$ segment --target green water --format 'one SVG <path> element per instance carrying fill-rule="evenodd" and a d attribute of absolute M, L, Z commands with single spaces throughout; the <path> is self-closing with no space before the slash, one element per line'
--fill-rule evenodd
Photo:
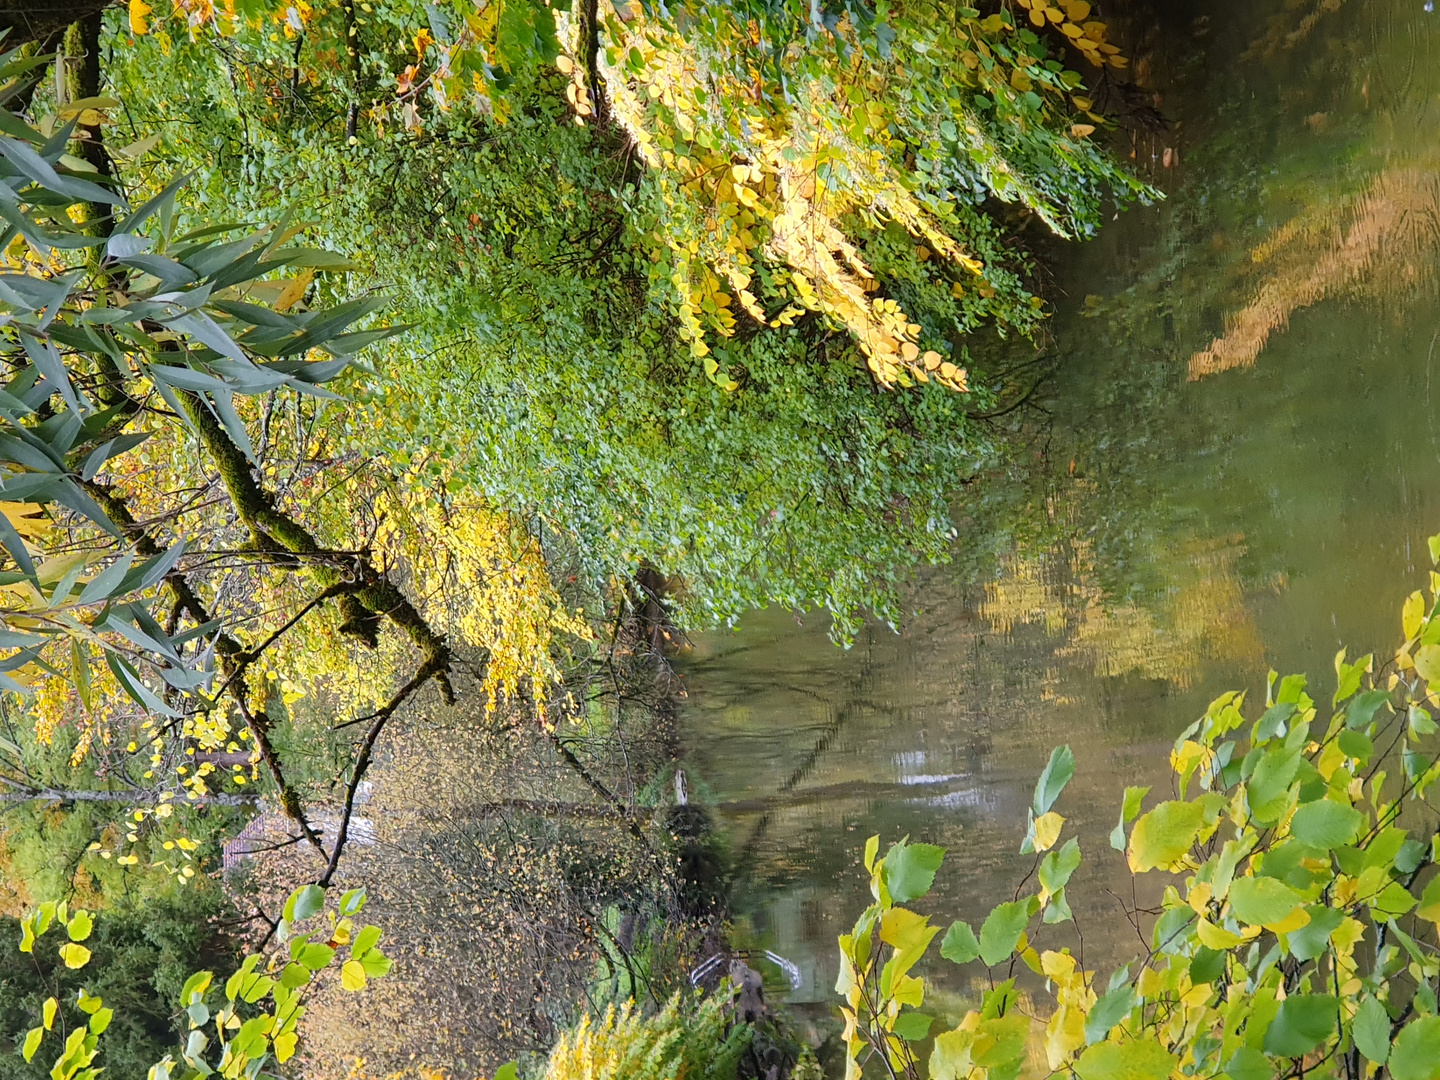
<path fill-rule="evenodd" d="M 1399 603 L 1430 571 L 1425 537 L 1440 530 L 1440 309 L 1434 272 L 1440 251 L 1440 20 L 1419 1 L 1261 2 L 1180 4 L 1158 18 L 1133 13 L 1132 54 L 1172 128 L 1135 136 L 1136 164 L 1168 193 L 1163 205 L 1124 213 L 1089 244 L 1056 247 L 1045 256 L 1056 277 L 1056 315 L 1046 349 L 1060 364 L 1037 404 L 1007 431 L 1025 464 L 967 494 L 958 563 L 917 576 L 914 616 L 899 634 L 873 627 L 846 653 L 828 644 L 822 620 L 758 612 L 737 633 L 701 638 L 682 665 L 690 695 L 685 718 L 686 757 L 739 861 L 737 934 L 796 960 L 805 978 L 792 1000 L 824 1001 L 835 976 L 835 938 L 869 900 L 858 854 L 867 835 L 920 838 L 949 847 L 932 910 L 973 920 L 1012 894 L 1030 861 L 1017 854 L 1032 783 L 1054 744 L 1071 744 L 1080 770 L 1061 804 L 1088 857 L 1070 890 L 1091 967 L 1127 954 L 1135 937 L 1106 889 L 1126 882 L 1121 857 L 1106 846 L 1124 783 L 1164 781 L 1168 743 L 1225 688 L 1262 688 L 1266 669 L 1303 670 L 1328 694 L 1335 651 L 1389 653 L 1399 642 Z"/>

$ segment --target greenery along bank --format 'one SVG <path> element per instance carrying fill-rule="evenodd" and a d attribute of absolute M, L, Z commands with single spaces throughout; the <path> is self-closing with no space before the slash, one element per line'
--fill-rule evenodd
<path fill-rule="evenodd" d="M 56 885 L 105 897 L 147 873 L 178 891 L 209 867 L 202 847 L 259 796 L 318 858 L 321 885 L 338 873 L 365 776 L 390 719 L 424 690 L 519 698 L 548 724 L 577 704 L 554 688 L 594 659 L 599 619 L 645 601 L 634 574 L 675 587 L 688 622 L 724 620 L 759 602 L 828 606 L 843 637 L 865 610 L 896 616 L 896 581 L 917 558 L 942 558 L 951 532 L 946 495 L 995 449 L 975 416 L 1006 405 L 1012 385 L 969 351 L 975 336 L 1033 334 L 1044 309 L 1010 240 L 1020 214 L 1070 236 L 1095 228 L 1102 192 L 1141 193 L 1090 141 L 1099 121 L 1077 68 L 1124 64 L 1087 2 L 1012 10 L 741 7 L 551 9 L 547 6 L 153 6 L 138 0 L 124 8 L 31 5 L 11 29 L 0 71 L 0 212 L 6 268 L 0 276 L 0 524 L 6 799 L 115 805 Z"/>
<path fill-rule="evenodd" d="M 543 4 L 268 6 L 154 8 L 117 25 L 105 76 L 135 125 L 124 137 L 158 137 L 136 166 L 195 169 L 208 206 L 269 218 L 291 206 L 359 267 L 343 279 L 320 272 L 323 287 L 383 289 L 390 317 L 413 328 L 375 353 L 384 381 L 369 384 L 386 419 L 377 444 L 405 463 L 427 446 L 445 461 L 446 483 L 514 513 L 595 588 L 646 563 L 684 583 L 685 623 L 703 626 L 763 603 L 829 607 L 845 637 L 865 610 L 898 617 L 896 582 L 915 561 L 944 558 L 950 527 L 946 499 L 995 449 L 980 416 L 1017 389 L 990 341 L 1034 333 L 1044 312 L 1014 230 L 1034 216 L 1070 237 L 1094 230 L 1106 189 L 1125 199 L 1142 190 L 1098 148 L 1085 83 L 1108 79 L 1094 61 L 1123 62 L 1087 2 L 1025 10 L 848 5 L 547 6 Z"/>

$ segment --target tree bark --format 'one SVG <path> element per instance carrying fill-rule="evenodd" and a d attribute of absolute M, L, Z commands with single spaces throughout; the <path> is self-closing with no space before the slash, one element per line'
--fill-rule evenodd
<path fill-rule="evenodd" d="M 7 50 L 32 41 L 40 41 L 63 31 L 70 25 L 99 15 L 110 4 L 110 0 L 0 0 L 0 28 L 9 30 L 3 45 Z"/>

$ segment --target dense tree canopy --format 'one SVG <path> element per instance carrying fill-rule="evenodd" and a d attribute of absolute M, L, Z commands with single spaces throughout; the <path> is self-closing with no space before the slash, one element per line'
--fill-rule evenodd
<path fill-rule="evenodd" d="M 318 886 L 334 881 L 388 721 L 421 694 L 473 689 L 487 718 L 508 698 L 637 841 L 649 843 L 631 816 L 639 787 L 667 774 L 658 767 L 617 797 L 554 726 L 590 714 L 593 672 L 608 671 L 617 715 L 626 701 L 615 658 L 660 643 L 671 627 L 720 624 L 765 603 L 829 610 L 842 640 L 867 616 L 900 617 L 900 582 L 915 562 L 949 557 L 952 494 L 1002 450 L 985 420 L 1019 396 L 997 346 L 1035 335 L 1046 313 L 1016 229 L 1033 220 L 1066 238 L 1093 232 L 1104 201 L 1149 196 L 1091 140 L 1102 121 L 1084 85 L 1125 64 L 1086 0 L 987 9 L 897 5 L 374 4 L 131 2 L 0 11 L 13 50 L 0 61 L 0 363 L 1 688 L 18 719 L 0 762 L 0 782 L 15 801 L 60 804 L 66 828 L 15 830 L 27 849 L 64 846 L 72 858 L 45 880 L 67 900 L 116 903 L 112 878 L 150 873 L 173 901 L 250 799 L 264 801 L 316 858 Z M 294 1051 L 291 986 L 280 988 L 273 1028 L 225 1043 L 229 1061 Z M 179 994 L 198 1026 L 206 989 Z"/>

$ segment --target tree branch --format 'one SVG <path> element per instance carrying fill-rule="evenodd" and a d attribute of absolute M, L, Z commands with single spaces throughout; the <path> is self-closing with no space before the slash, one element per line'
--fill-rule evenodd
<path fill-rule="evenodd" d="M 447 704 L 455 699 L 448 676 L 452 656 L 445 638 L 436 632 L 398 588 L 375 569 L 365 554 L 342 553 L 323 547 L 304 526 L 276 506 L 274 497 L 255 480 L 249 462 L 205 404 L 191 393 L 180 399 L 212 459 L 240 517 L 253 532 L 264 533 L 288 551 L 300 555 L 331 557 L 331 564 L 318 560 L 308 571 L 324 589 L 347 579 L 339 568 L 347 563 L 360 587 L 339 597 L 343 619 L 340 630 L 376 647 L 379 619 L 385 616 L 403 631 L 422 655 L 422 669 L 437 679 Z"/>
<path fill-rule="evenodd" d="M 362 741 L 360 752 L 354 762 L 351 779 L 347 787 L 344 807 L 338 824 L 336 836 L 326 869 L 316 883 L 323 888 L 328 887 L 337 869 L 342 852 L 347 839 L 357 791 L 370 764 L 375 744 L 387 722 L 404 702 L 428 680 L 439 675 L 441 670 L 437 663 L 427 662 L 420 667 L 410 681 L 400 688 L 387 704 L 374 714 L 374 718 Z"/>

